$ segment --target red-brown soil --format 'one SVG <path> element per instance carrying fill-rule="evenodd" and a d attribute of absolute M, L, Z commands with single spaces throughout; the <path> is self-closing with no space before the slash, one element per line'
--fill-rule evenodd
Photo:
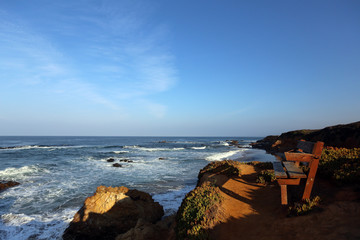
<path fill-rule="evenodd" d="M 224 211 L 223 221 L 212 229 L 210 233 L 210 239 L 225 240 L 237 239 L 275 240 L 289 239 L 293 240 L 302 239 L 328 239 L 360 239 L 360 211 L 359 192 L 355 192 L 350 189 L 344 189 L 340 190 L 320 180 L 314 182 L 318 182 L 313 194 L 319 194 L 324 200 L 322 206 L 322 211 L 313 212 L 305 216 L 291 217 L 287 217 L 287 207 L 283 207 L 280 203 L 280 188 L 276 185 L 263 185 L 255 182 L 257 174 L 254 167 L 250 165 L 242 165 L 242 177 L 236 178 L 229 178 L 223 175 L 208 175 L 207 178 L 216 183 L 220 187 L 224 200 L 222 204 Z"/>

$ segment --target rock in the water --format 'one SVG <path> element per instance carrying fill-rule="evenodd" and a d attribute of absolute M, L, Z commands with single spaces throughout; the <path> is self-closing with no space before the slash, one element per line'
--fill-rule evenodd
<path fill-rule="evenodd" d="M 126 159 L 121 159 L 120 162 L 134 162 L 132 160 Z"/>
<path fill-rule="evenodd" d="M 107 162 L 114 162 L 116 160 L 114 158 L 111 158 L 107 159 Z"/>
<path fill-rule="evenodd" d="M 13 181 L 1 181 L 0 179 L 0 191 L 2 191 L 8 188 L 16 186 L 20 184 L 20 183 Z"/>
<path fill-rule="evenodd" d="M 125 187 L 111 187 L 99 186 L 94 195 L 86 199 L 84 205 L 75 215 L 73 220 L 63 234 L 63 239 L 67 240 L 80 239 L 114 239 L 118 235 L 125 233 L 136 226 L 140 218 L 145 222 L 154 223 L 161 219 L 164 213 L 163 208 L 159 203 L 155 202 L 149 194 L 136 190 L 130 190 Z"/>
<path fill-rule="evenodd" d="M 226 140 L 226 142 L 228 142 L 230 146 L 238 146 L 239 145 L 239 141 L 237 140 Z"/>
<path fill-rule="evenodd" d="M 115 163 L 114 162 L 113 167 L 122 167 L 122 165 L 118 163 Z"/>

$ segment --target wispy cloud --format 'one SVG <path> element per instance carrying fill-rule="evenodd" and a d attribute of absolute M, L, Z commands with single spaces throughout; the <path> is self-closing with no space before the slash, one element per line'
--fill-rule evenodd
<path fill-rule="evenodd" d="M 42 19 L 34 20 L 10 12 L 0 11 L 0 49 L 2 53 L 0 57 L 0 81 L 9 81 L 16 82 L 20 85 L 38 85 L 60 95 L 69 92 L 110 109 L 119 111 L 127 108 L 122 107 L 139 99 L 149 111 L 156 117 L 161 117 L 165 115 L 166 109 L 165 105 L 151 101 L 151 95 L 166 91 L 172 88 L 177 80 L 174 64 L 174 57 L 166 46 L 167 29 L 158 23 L 151 22 L 149 18 L 152 10 L 145 2 L 135 1 L 111 1 L 85 2 L 48 3 L 53 5 L 44 9 L 50 17 L 46 23 Z"/>
<path fill-rule="evenodd" d="M 26 27 L 19 21 L 2 18 L 0 21 L 0 46 L 2 53 L 0 57 L 0 68 L 3 73 L 6 73 L 8 79 L 14 81 L 19 81 L 31 84 L 40 83 L 41 80 L 47 77 L 56 76 L 62 71 L 59 63 L 55 61 L 57 53 L 51 45 L 46 40 L 26 29 Z M 4 17 L 4 13 L 0 16 Z"/>
<path fill-rule="evenodd" d="M 122 71 L 119 74 L 119 84 L 125 83 L 130 86 L 126 95 L 130 96 L 139 95 L 146 95 L 164 91 L 170 89 L 176 81 L 176 72 L 174 67 L 172 54 L 164 46 L 163 42 L 166 38 L 167 32 L 166 28 L 157 25 L 152 26 L 146 23 L 147 10 L 146 5 L 132 4 L 127 3 L 126 7 L 120 6 L 114 7 L 113 3 L 104 2 L 101 8 L 97 10 L 96 16 L 90 15 L 85 11 L 84 15 L 79 17 L 86 23 L 95 23 L 94 27 L 100 32 L 105 33 L 100 36 L 93 38 L 91 50 L 87 49 L 84 53 L 94 57 L 99 56 L 106 60 L 109 64 L 108 68 L 113 69 L 115 66 Z"/>

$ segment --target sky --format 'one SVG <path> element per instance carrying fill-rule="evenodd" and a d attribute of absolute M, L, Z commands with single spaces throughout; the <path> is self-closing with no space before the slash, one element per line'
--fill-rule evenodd
<path fill-rule="evenodd" d="M 318 129 L 333 125 L 350 123 L 360 120 L 360 0 L 303 0 L 258 0 L 254 1 L 230 0 L 218 1 L 212 0 L 184 1 L 158 0 L 94 0 L 82 1 L 64 0 L 60 1 L 38 0 L 1 0 L 0 5 L 0 135 L 111 136 L 265 136 L 298 129 Z"/>

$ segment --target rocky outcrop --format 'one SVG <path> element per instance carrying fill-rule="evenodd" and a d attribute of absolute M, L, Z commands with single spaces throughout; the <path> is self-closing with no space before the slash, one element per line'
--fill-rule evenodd
<path fill-rule="evenodd" d="M 131 229 L 127 232 L 123 234 L 118 235 L 115 240 L 160 240 L 158 239 L 165 240 L 176 240 L 175 233 L 175 215 L 167 217 L 163 220 L 156 223 L 157 224 L 152 224 L 141 219 L 140 218 L 135 227 Z"/>
<path fill-rule="evenodd" d="M 13 181 L 4 181 L 0 180 L 0 192 L 7 189 L 8 188 L 16 186 L 20 184 L 20 183 Z"/>
<path fill-rule="evenodd" d="M 140 218 L 142 223 L 151 224 L 160 220 L 164 214 L 163 207 L 158 203 L 153 200 L 151 196 L 147 193 L 136 190 L 130 190 L 125 187 L 109 187 L 99 186 L 94 195 L 86 199 L 83 206 L 75 215 L 69 226 L 65 231 L 62 238 L 66 240 L 75 239 L 115 239 L 118 235 L 123 234 L 136 227 Z"/>
<path fill-rule="evenodd" d="M 253 148 L 257 148 L 267 150 L 265 151 L 271 152 L 272 146 L 277 140 L 279 136 L 275 135 L 270 135 L 272 136 L 268 136 L 263 139 L 259 140 L 256 142 L 251 144 Z"/>
<path fill-rule="evenodd" d="M 258 141 L 252 145 L 255 148 L 259 148 L 264 149 L 271 153 L 288 151 L 292 149 L 296 148 L 297 142 L 301 139 L 312 142 L 321 141 L 325 143 L 325 146 L 352 148 L 360 147 L 360 121 L 354 123 L 343 125 L 338 125 L 329 127 L 319 130 L 302 130 L 292 131 L 284 133 L 279 136 L 269 136 L 263 139 Z"/>

